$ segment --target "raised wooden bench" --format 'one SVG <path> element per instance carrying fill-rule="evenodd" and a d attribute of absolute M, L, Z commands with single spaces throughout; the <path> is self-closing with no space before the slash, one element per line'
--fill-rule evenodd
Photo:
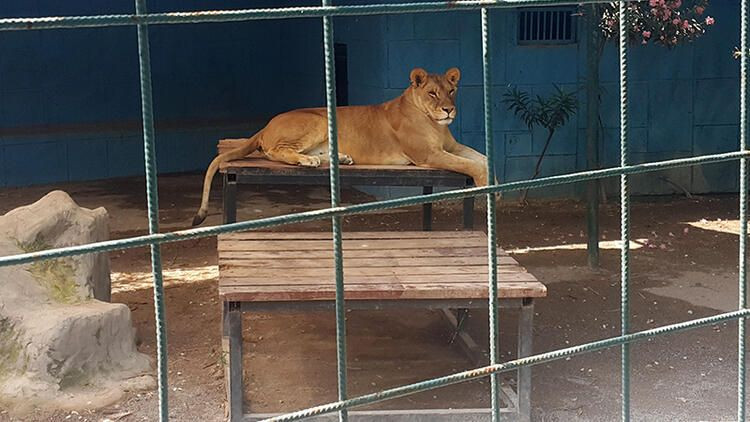
<path fill-rule="evenodd" d="M 448 309 L 486 308 L 488 297 L 487 237 L 483 232 L 473 231 L 439 232 L 343 232 L 343 247 L 346 307 L 352 309 L 383 309 L 408 306 L 439 309 L 452 325 L 462 345 L 475 357 L 480 350 L 470 337 L 460 330 L 461 312 L 458 316 Z M 242 373 L 242 312 L 285 308 L 301 310 L 334 307 L 335 293 L 331 232 L 248 232 L 220 235 L 218 239 L 219 263 L 219 294 L 223 302 L 224 316 L 223 320 L 224 344 L 229 356 L 227 387 L 231 421 L 242 420 L 244 414 Z M 503 251 L 498 251 L 499 307 L 520 309 L 518 325 L 518 356 L 529 356 L 532 351 L 533 299 L 546 296 L 546 287 Z M 430 409 L 395 412 L 351 412 L 353 420 L 377 420 L 388 415 L 388 420 L 428 421 L 467 420 L 483 420 L 489 417 L 489 409 Z M 503 414 L 516 420 L 528 420 L 530 413 L 530 367 L 518 369 L 516 392 L 506 386 L 502 388 Z M 258 420 L 270 415 L 247 415 L 244 420 Z"/>
<path fill-rule="evenodd" d="M 236 194 L 238 184 L 260 185 L 265 184 L 326 185 L 330 183 L 327 164 L 317 168 L 308 168 L 290 165 L 265 159 L 259 151 L 241 160 L 233 160 L 222 164 L 219 171 L 223 174 L 223 223 L 235 222 L 237 205 Z M 433 187 L 448 187 L 461 188 L 473 186 L 473 180 L 465 175 L 448 171 L 424 168 L 411 165 L 386 166 L 360 165 L 340 165 L 340 183 L 344 186 L 421 186 L 424 194 L 433 193 Z M 463 225 L 465 229 L 473 229 L 473 220 L 474 198 L 464 198 Z M 423 230 L 430 230 L 432 219 L 432 204 L 423 204 Z M 220 140 L 217 147 L 218 154 L 237 147 L 238 140 Z"/>

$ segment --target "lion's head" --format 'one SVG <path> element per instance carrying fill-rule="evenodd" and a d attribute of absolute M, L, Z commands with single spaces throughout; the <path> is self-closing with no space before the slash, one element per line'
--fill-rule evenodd
<path fill-rule="evenodd" d="M 458 68 L 452 68 L 446 71 L 444 75 L 434 74 L 428 74 L 423 68 L 414 68 L 410 74 L 410 78 L 413 94 L 413 100 L 416 106 L 439 125 L 450 125 L 455 119 L 457 112 L 455 104 L 455 100 L 457 91 L 457 85 L 460 78 L 460 72 Z"/>

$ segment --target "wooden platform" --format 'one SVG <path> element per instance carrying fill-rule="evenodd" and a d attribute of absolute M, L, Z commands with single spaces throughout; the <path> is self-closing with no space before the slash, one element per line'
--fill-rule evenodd
<path fill-rule="evenodd" d="M 479 231 L 412 232 L 343 232 L 344 295 L 346 308 L 380 310 L 390 307 L 412 306 L 440 310 L 449 323 L 455 339 L 477 367 L 487 363 L 487 355 L 461 327 L 469 308 L 487 308 L 488 289 L 487 236 Z M 218 236 L 219 274 L 219 294 L 223 303 L 223 348 L 228 357 L 226 374 L 230 421 L 252 421 L 264 419 L 270 415 L 245 414 L 242 357 L 243 312 L 261 312 L 281 309 L 302 312 L 311 309 L 331 309 L 335 304 L 334 267 L 331 232 L 246 232 Z M 498 250 L 498 307 L 518 308 L 518 357 L 529 356 L 532 352 L 534 298 L 546 297 L 546 287 L 503 251 Z M 418 422 L 490 420 L 489 409 L 419 409 L 410 411 L 352 412 L 352 420 L 377 420 Z M 530 421 L 531 367 L 517 368 L 517 388 L 502 385 L 499 393 L 503 420 Z"/>
<path fill-rule="evenodd" d="M 462 232 L 345 232 L 343 238 L 345 289 L 345 300 L 407 300 L 480 299 L 488 297 L 487 236 L 477 231 Z M 249 232 L 220 235 L 218 242 L 220 276 L 219 293 L 224 301 L 258 302 L 281 301 L 317 301 L 334 300 L 333 262 L 331 233 L 292 233 Z M 498 251 L 499 298 L 544 297 L 547 288 L 504 252 Z"/>

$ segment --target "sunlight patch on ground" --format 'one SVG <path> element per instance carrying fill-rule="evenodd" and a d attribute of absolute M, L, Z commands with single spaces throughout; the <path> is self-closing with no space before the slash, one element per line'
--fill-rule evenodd
<path fill-rule="evenodd" d="M 664 280 L 669 280 L 669 284 L 661 287 L 646 288 L 644 291 L 660 296 L 672 298 L 684 301 L 696 306 L 705 307 L 724 312 L 732 311 L 737 309 L 738 297 L 737 289 L 738 277 L 737 273 L 731 272 L 715 272 L 711 273 L 695 271 L 686 271 L 676 276 L 672 275 L 663 277 Z"/>
<path fill-rule="evenodd" d="M 164 283 L 165 287 L 187 284 L 218 278 L 218 266 L 213 265 L 181 269 L 164 269 L 163 272 Z M 111 272 L 112 289 L 112 293 L 117 293 L 147 289 L 151 289 L 153 285 L 153 279 L 152 274 L 149 270 L 148 272 Z"/>
<path fill-rule="evenodd" d="M 519 248 L 506 250 L 507 253 L 514 254 L 520 254 L 545 251 L 566 250 L 587 250 L 587 244 L 583 243 L 574 243 L 572 244 L 564 244 L 547 246 L 531 247 Z M 614 240 L 612 241 L 600 241 L 599 244 L 600 249 L 621 249 L 622 242 L 618 240 Z M 635 250 L 644 247 L 647 238 L 630 240 L 630 249 Z"/>
<path fill-rule="evenodd" d="M 738 235 L 739 233 L 739 220 L 725 220 L 721 219 L 713 220 L 701 219 L 701 220 L 689 222 L 684 223 L 696 228 L 710 231 L 714 231 L 731 234 Z"/>

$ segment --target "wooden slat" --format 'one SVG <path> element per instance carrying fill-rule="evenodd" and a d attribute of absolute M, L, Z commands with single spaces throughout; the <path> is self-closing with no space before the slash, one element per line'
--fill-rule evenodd
<path fill-rule="evenodd" d="M 441 274 L 423 275 L 414 275 L 404 274 L 371 276 L 359 275 L 347 276 L 345 273 L 345 283 L 386 285 L 391 283 L 402 284 L 449 283 L 453 284 L 466 283 L 487 283 L 487 277 L 479 274 L 457 274 L 445 275 Z M 287 276 L 280 274 L 273 276 L 246 276 L 244 272 L 239 278 L 220 275 L 220 285 L 244 285 L 248 286 L 259 285 L 296 285 L 300 284 L 311 285 L 332 285 L 333 281 L 328 277 Z M 517 272 L 508 274 L 504 274 L 501 281 L 518 282 L 533 282 L 537 281 L 531 274 L 524 272 Z"/>
<path fill-rule="evenodd" d="M 347 250 L 345 253 L 345 260 L 352 258 L 382 258 L 435 257 L 482 257 L 486 260 L 488 248 L 484 247 L 465 248 L 405 249 L 379 250 L 375 256 L 372 250 Z M 251 256 L 260 259 L 292 258 L 293 259 L 318 258 L 333 259 L 333 254 L 329 247 L 329 250 L 285 251 L 254 251 L 250 254 L 245 251 L 221 251 L 219 255 L 219 259 L 228 258 L 242 258 Z"/>
<path fill-rule="evenodd" d="M 474 275 L 482 279 L 487 279 L 488 269 L 486 265 L 479 265 L 465 266 L 418 266 L 396 267 L 360 267 L 356 266 L 344 267 L 345 278 L 350 279 L 361 276 L 397 276 L 426 275 L 435 276 L 442 275 L 449 279 L 453 279 L 453 275 Z M 220 266 L 220 273 L 222 278 L 246 278 L 250 280 L 261 278 L 281 278 L 285 280 L 292 278 L 307 278 L 314 282 L 319 279 L 333 277 L 333 272 L 331 268 L 306 268 L 292 267 L 281 270 L 277 268 Z M 507 266 L 498 266 L 498 275 L 504 278 L 518 274 L 527 274 L 523 267 L 512 265 Z"/>
<path fill-rule="evenodd" d="M 487 266 L 487 258 L 478 256 L 460 257 L 387 257 L 365 258 L 352 258 L 347 255 L 344 262 L 344 269 L 359 267 L 396 267 L 427 266 L 447 266 L 482 265 Z M 248 256 L 256 256 L 240 252 L 226 252 L 220 257 L 219 265 L 228 268 L 233 267 L 278 268 L 333 268 L 334 263 L 331 255 L 318 258 L 296 258 L 280 257 L 265 259 L 248 258 Z M 512 257 L 498 257 L 499 266 L 510 265 L 517 266 L 518 264 Z"/>
<path fill-rule="evenodd" d="M 456 285 L 447 283 L 414 286 L 391 284 L 392 285 L 346 284 L 344 299 L 353 300 L 414 299 L 486 299 L 488 294 L 486 283 L 480 283 Z M 235 287 L 231 286 L 220 286 L 219 295 L 225 300 L 250 301 L 290 301 L 301 300 L 305 301 L 330 300 L 335 299 L 335 290 L 330 286 L 255 286 L 251 292 L 244 286 Z M 542 297 L 546 296 L 546 288 L 542 283 L 501 283 L 498 292 L 498 298 L 513 298 Z"/>
<path fill-rule="evenodd" d="M 458 238 L 454 239 L 411 239 L 405 240 L 383 239 L 355 240 L 343 240 L 343 250 L 380 250 L 434 248 L 447 248 L 480 247 L 478 239 L 465 239 Z M 279 250 L 283 251 L 304 250 L 323 250 L 332 249 L 331 240 L 297 240 L 284 242 L 264 240 L 260 241 L 251 241 L 234 240 L 217 242 L 219 251 L 258 251 Z"/>
<path fill-rule="evenodd" d="M 474 239 L 479 238 L 486 239 L 486 234 L 480 231 L 437 231 L 433 232 L 425 231 L 415 231 L 395 232 L 391 231 L 373 232 L 357 232 L 343 231 L 342 238 L 346 240 L 379 239 L 454 239 L 456 238 L 465 239 L 469 238 Z M 261 232 L 252 231 L 248 232 L 240 232 L 218 235 L 219 241 L 242 240 L 265 240 L 278 241 L 301 240 L 332 240 L 332 235 L 330 231 L 322 232 Z"/>

